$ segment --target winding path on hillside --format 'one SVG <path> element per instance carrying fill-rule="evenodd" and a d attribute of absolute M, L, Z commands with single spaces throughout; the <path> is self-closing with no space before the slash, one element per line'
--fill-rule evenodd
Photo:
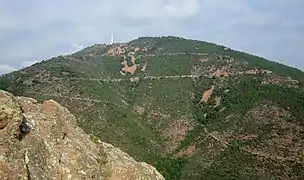
<path fill-rule="evenodd" d="M 72 101 L 88 102 L 97 103 L 110 103 L 117 106 L 126 107 L 122 105 L 121 104 L 117 104 L 110 101 L 104 100 L 95 99 L 87 98 L 76 97 L 72 97 L 67 94 L 68 95 L 56 94 L 44 93 L 30 92 L 26 92 L 26 94 L 38 95 L 48 97 L 52 97 L 56 98 L 65 99 Z M 124 102 L 121 102 L 126 105 L 128 105 Z"/>
<path fill-rule="evenodd" d="M 240 150 L 251 155 L 269 159 L 277 161 L 288 161 L 295 162 L 299 164 L 303 164 L 304 162 L 298 159 L 290 157 L 285 157 L 269 154 L 271 153 L 266 153 L 262 151 L 255 151 L 247 149 L 248 148 L 240 147 L 242 148 L 237 148 Z M 33 92 L 28 92 L 25 94 L 31 94 L 44 96 L 49 97 L 53 97 L 62 99 L 63 98 L 72 101 L 88 102 L 97 103 L 110 103 L 110 101 L 100 100 L 88 98 L 72 97 L 65 95 L 67 96 L 65 96 L 61 94 L 48 94 Z M 210 137 L 219 143 L 226 147 L 234 147 L 234 146 L 211 133 L 205 128 L 204 129 L 205 133 Z M 124 107 L 126 107 L 120 104 L 112 103 L 114 105 Z M 123 103 L 126 105 L 128 104 Z"/>
<path fill-rule="evenodd" d="M 168 56 L 183 55 L 192 55 L 203 56 L 210 55 L 210 53 L 190 53 L 180 52 L 177 52 L 173 53 L 165 53 L 151 54 L 153 53 L 149 54 L 150 53 L 146 54 L 142 54 L 136 56 L 138 57 L 148 57 L 163 56 Z M 85 57 L 89 57 L 93 56 L 98 57 L 107 56 L 111 56 L 107 53 L 103 53 L 105 54 L 98 55 L 90 54 L 82 56 Z M 116 55 L 117 58 L 120 55 Z"/>
<path fill-rule="evenodd" d="M 174 75 L 154 76 L 144 76 L 145 81 L 146 80 L 165 79 L 173 79 L 192 78 L 192 79 L 204 77 L 210 78 L 213 76 L 212 75 L 203 74 L 205 75 L 197 75 L 185 74 L 183 75 Z M 167 53 L 151 54 L 147 54 L 137 55 L 136 58 L 147 57 L 162 56 L 166 56 L 185 55 L 189 55 L 206 56 L 211 54 L 209 53 L 193 53 L 177 52 Z M 113 78 L 109 77 L 103 78 L 85 78 L 81 77 L 77 78 L 70 78 L 68 79 L 75 80 L 85 80 L 92 81 L 111 82 L 116 82 L 127 81 L 133 78 L 133 79 L 138 77 L 136 76 L 134 76 L 130 78 Z M 125 57 L 121 55 L 109 55 L 109 53 L 103 53 L 105 54 L 97 55 L 90 54 L 88 55 L 84 55 L 83 57 L 95 56 L 96 57 L 104 56 L 115 57 Z M 69 60 L 74 61 L 81 62 L 81 61 L 73 59 L 74 58 L 68 58 Z M 241 73 L 238 73 L 234 74 L 234 76 L 239 75 L 243 75 L 244 73 L 245 72 Z M 60 79 L 64 79 L 62 78 L 57 78 Z"/>
<path fill-rule="evenodd" d="M 304 162 L 299 160 L 295 158 L 289 157 L 285 157 L 269 154 L 271 153 L 266 153 L 262 151 L 256 151 L 250 150 L 246 148 L 240 147 L 242 148 L 237 148 L 240 150 L 244 152 L 252 155 L 261 157 L 273 160 L 286 161 L 296 162 L 296 163 L 300 164 L 304 163 Z M 212 138 L 224 146 L 227 146 L 234 147 L 234 146 L 227 142 L 223 140 L 209 132 L 208 132 L 206 128 L 204 128 L 205 133 L 210 137 Z"/>
<path fill-rule="evenodd" d="M 188 75 L 169 75 L 167 76 L 145 76 L 144 79 L 146 80 L 163 79 L 176 79 L 189 78 L 193 78 L 208 77 L 206 76 Z M 84 80 L 95 81 L 112 82 L 119 82 L 128 80 L 128 81 L 133 78 L 133 79 L 138 77 L 136 76 L 129 78 L 70 78 L 68 79 L 75 80 Z M 60 78 L 58 79 L 63 79 L 61 78 Z"/>

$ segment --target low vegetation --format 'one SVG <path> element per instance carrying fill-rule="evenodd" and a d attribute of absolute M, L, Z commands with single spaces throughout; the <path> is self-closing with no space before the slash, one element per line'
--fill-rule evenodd
<path fill-rule="evenodd" d="M 304 172 L 300 170 L 304 165 L 303 147 L 304 119 L 304 73 L 299 70 L 258 57 L 210 43 L 174 37 L 146 37 L 137 39 L 125 44 L 107 45 L 96 45 L 71 55 L 53 58 L 16 72 L 0 77 L 0 88 L 11 92 L 17 95 L 31 96 L 41 100 L 52 98 L 69 108 L 72 113 L 78 118 L 78 123 L 91 137 L 94 142 L 99 139 L 119 147 L 140 161 L 145 161 L 153 165 L 168 179 L 304 179 Z M 121 75 L 123 56 L 130 52 L 134 52 L 138 68 L 134 74 Z M 106 53 L 116 46 L 126 50 L 125 54 L 115 56 Z M 202 101 L 203 93 L 214 86 L 214 90 L 207 102 Z M 276 83 L 263 83 L 284 78 L 291 81 L 273 81 Z M 256 70 L 267 70 L 272 73 L 260 73 Z M 216 97 L 221 97 L 218 105 L 216 107 Z M 146 70 L 141 72 L 142 66 L 146 66 Z M 129 56 L 126 63 L 131 64 Z M 255 73 L 245 73 L 249 71 Z"/>

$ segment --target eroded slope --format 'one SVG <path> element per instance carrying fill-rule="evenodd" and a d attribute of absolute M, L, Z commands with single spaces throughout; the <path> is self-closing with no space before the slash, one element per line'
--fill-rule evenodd
<path fill-rule="evenodd" d="M 222 178 L 251 179 L 266 178 L 283 179 L 288 176 L 292 179 L 303 177 L 303 161 L 300 148 L 303 143 L 303 134 L 304 104 L 303 87 L 304 73 L 298 70 L 220 46 L 208 43 L 172 37 L 140 38 L 128 43 L 109 45 L 96 45 L 74 54 L 55 58 L 3 77 L 1 82 L 8 82 L 5 86 L 9 91 L 13 91 L 42 100 L 53 98 L 70 109 L 77 117 L 77 123 L 88 133 L 99 137 L 102 141 L 109 142 L 121 148 L 139 160 L 151 163 L 168 179 L 207 179 Z M 259 122 L 263 118 L 265 122 Z"/>

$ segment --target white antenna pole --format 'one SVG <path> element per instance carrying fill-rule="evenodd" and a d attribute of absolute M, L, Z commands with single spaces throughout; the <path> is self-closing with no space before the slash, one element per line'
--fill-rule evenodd
<path fill-rule="evenodd" d="M 114 42 L 114 35 L 112 30 L 111 40 L 111 44 L 115 43 Z"/>

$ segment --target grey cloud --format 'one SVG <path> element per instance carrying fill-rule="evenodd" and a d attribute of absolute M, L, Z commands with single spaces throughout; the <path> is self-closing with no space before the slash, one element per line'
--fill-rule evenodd
<path fill-rule="evenodd" d="M 0 57 L 6 61 L 0 60 L 0 64 L 17 68 L 23 67 L 26 62 L 41 60 L 62 54 L 74 52 L 87 45 L 109 42 L 111 31 L 115 31 L 115 41 L 127 41 L 140 36 L 150 36 L 173 35 L 209 41 L 252 53 L 304 69 L 304 65 L 300 55 L 303 48 L 304 24 L 302 20 L 304 3 L 302 0 L 294 0 L 290 2 L 283 0 L 256 1 L 252 0 L 160 0 L 149 1 L 135 0 L 126 1 L 116 0 L 93 0 L 86 2 L 79 0 L 51 1 L 45 0 L 30 0 L 26 1 L 8 0 L 1 0 L 0 5 Z"/>

